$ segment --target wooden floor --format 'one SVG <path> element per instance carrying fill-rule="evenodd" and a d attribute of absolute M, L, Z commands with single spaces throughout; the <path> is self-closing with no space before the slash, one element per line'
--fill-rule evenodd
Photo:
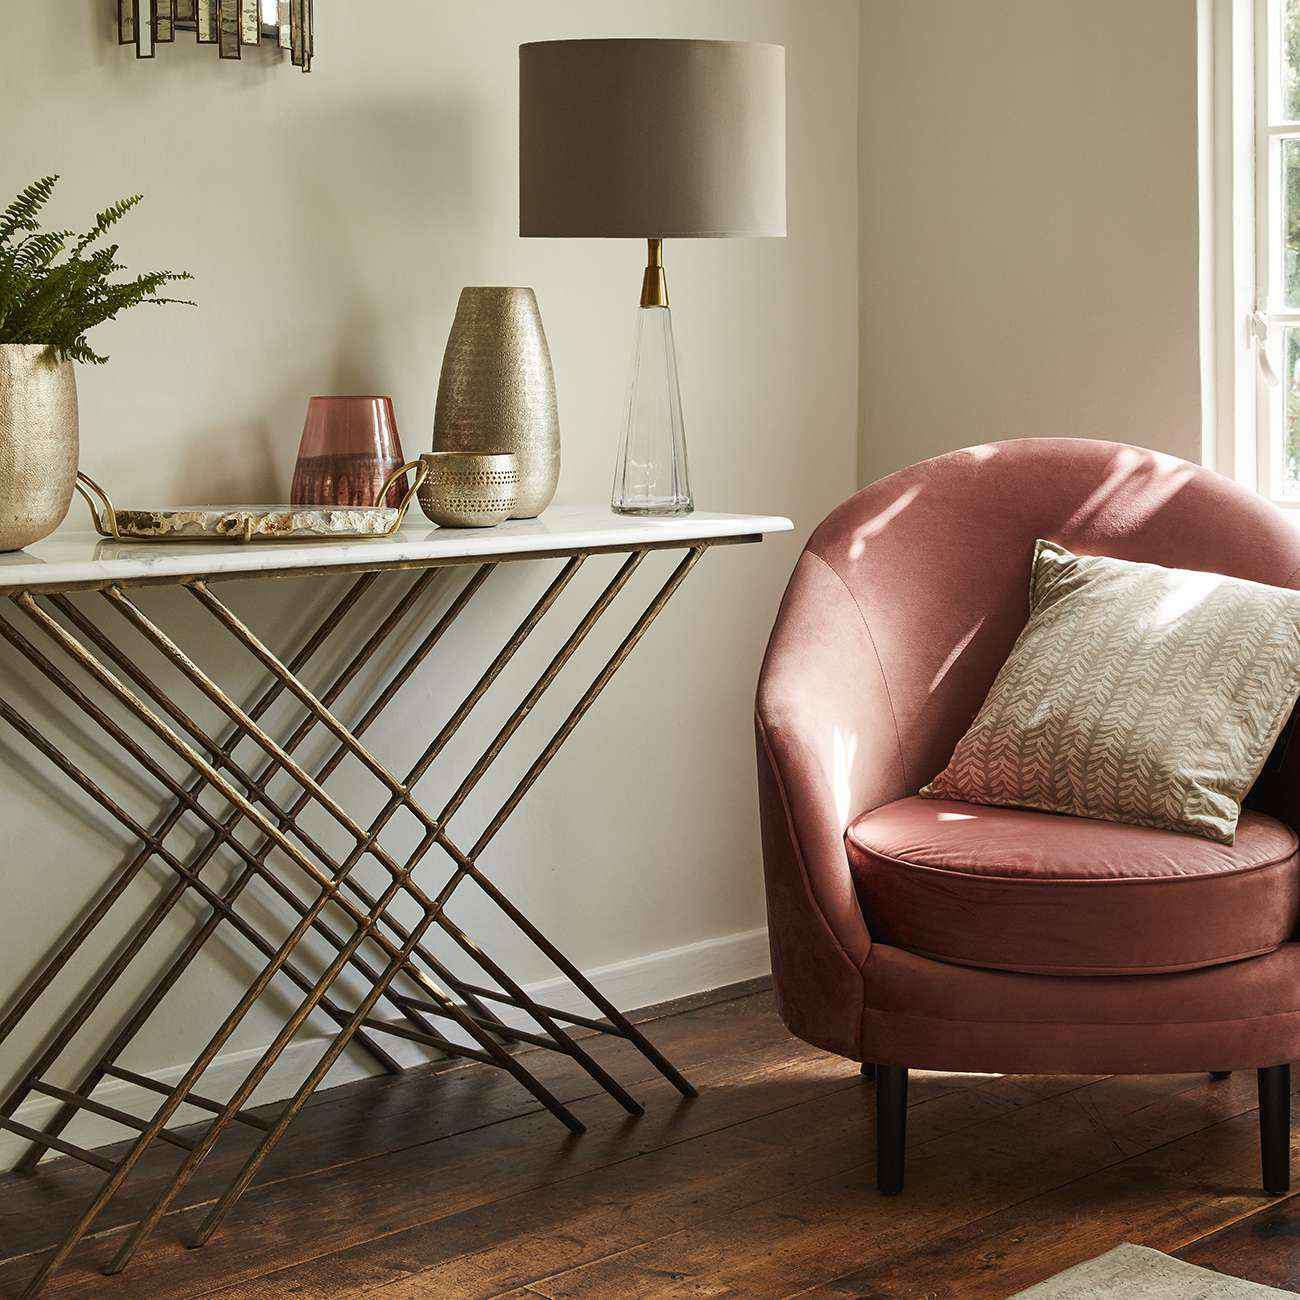
<path fill-rule="evenodd" d="M 592 1050 L 647 1103 L 646 1117 L 631 1121 L 564 1058 L 536 1052 L 529 1062 L 590 1126 L 575 1140 L 502 1073 L 481 1066 L 361 1081 L 317 1096 L 217 1238 L 202 1250 L 186 1250 L 183 1241 L 247 1152 L 252 1135 L 225 1138 L 125 1276 L 111 1280 L 98 1272 L 129 1223 L 149 1204 L 181 1153 L 152 1151 L 87 1243 L 50 1288 L 54 1295 L 138 1297 L 228 1296 L 739 1296 L 1002 1297 L 1123 1241 L 1143 1243 L 1211 1268 L 1288 1289 L 1300 1289 L 1300 1203 L 1264 1197 L 1259 1186 L 1254 1076 L 1013 1077 L 912 1074 L 908 1187 L 899 1199 L 880 1199 L 870 1185 L 872 1094 L 853 1065 L 807 1047 L 785 1033 L 763 989 L 654 1018 L 650 1035 L 699 1084 L 701 1097 L 685 1103 L 625 1043 L 602 1037 Z M 15 1295 L 103 1175 L 62 1160 L 43 1164 L 35 1177 L 0 1176 L 0 1295 Z"/>

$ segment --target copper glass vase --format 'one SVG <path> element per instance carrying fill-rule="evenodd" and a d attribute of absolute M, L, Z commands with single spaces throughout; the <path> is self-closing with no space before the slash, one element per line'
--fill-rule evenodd
<path fill-rule="evenodd" d="M 405 463 L 391 399 L 386 396 L 313 396 L 309 402 L 290 494 L 290 504 L 325 506 L 372 506 L 381 504 L 398 507 L 406 487 L 400 480 L 392 485 L 384 503 L 376 499 L 389 475 Z"/>

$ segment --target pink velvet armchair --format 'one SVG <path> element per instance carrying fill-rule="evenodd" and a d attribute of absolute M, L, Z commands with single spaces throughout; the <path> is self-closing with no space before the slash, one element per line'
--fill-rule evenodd
<path fill-rule="evenodd" d="M 1300 580 L 1300 532 L 1281 511 L 1221 476 L 1166 456 L 1103 441 L 1048 438 L 994 443 L 929 460 L 869 486 L 834 511 L 812 535 L 785 593 L 762 667 L 756 706 L 759 793 L 774 981 L 780 1016 L 797 1037 L 858 1062 L 876 1078 L 877 1186 L 889 1195 L 903 1187 L 907 1069 L 1016 1073 L 1259 1072 L 1263 1186 L 1276 1195 L 1289 1188 L 1290 1061 L 1300 1058 L 1300 871 L 1294 827 L 1300 824 L 1300 746 L 1281 740 L 1247 803 L 1233 847 L 1179 834 L 1043 813 L 919 799 L 916 792 L 946 764 L 1026 619 L 1029 569 L 1035 538 L 1056 540 L 1070 549 L 1293 586 Z"/>

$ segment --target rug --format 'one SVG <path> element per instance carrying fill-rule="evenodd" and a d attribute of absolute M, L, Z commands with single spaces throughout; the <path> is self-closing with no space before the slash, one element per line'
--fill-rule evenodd
<path fill-rule="evenodd" d="M 1112 1296 L 1130 1300 L 1294 1300 L 1295 1293 L 1239 1279 L 1186 1263 L 1150 1248 L 1125 1243 L 1100 1256 L 1077 1265 L 1019 1293 L 1010 1300 L 1109 1300 Z"/>

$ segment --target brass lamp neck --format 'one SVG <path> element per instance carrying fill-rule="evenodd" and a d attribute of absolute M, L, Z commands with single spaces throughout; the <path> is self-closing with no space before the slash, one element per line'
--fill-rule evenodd
<path fill-rule="evenodd" d="M 642 308 L 669 306 L 665 273 L 662 255 L 662 238 L 648 238 L 648 260 L 644 274 L 640 302 Z"/>

